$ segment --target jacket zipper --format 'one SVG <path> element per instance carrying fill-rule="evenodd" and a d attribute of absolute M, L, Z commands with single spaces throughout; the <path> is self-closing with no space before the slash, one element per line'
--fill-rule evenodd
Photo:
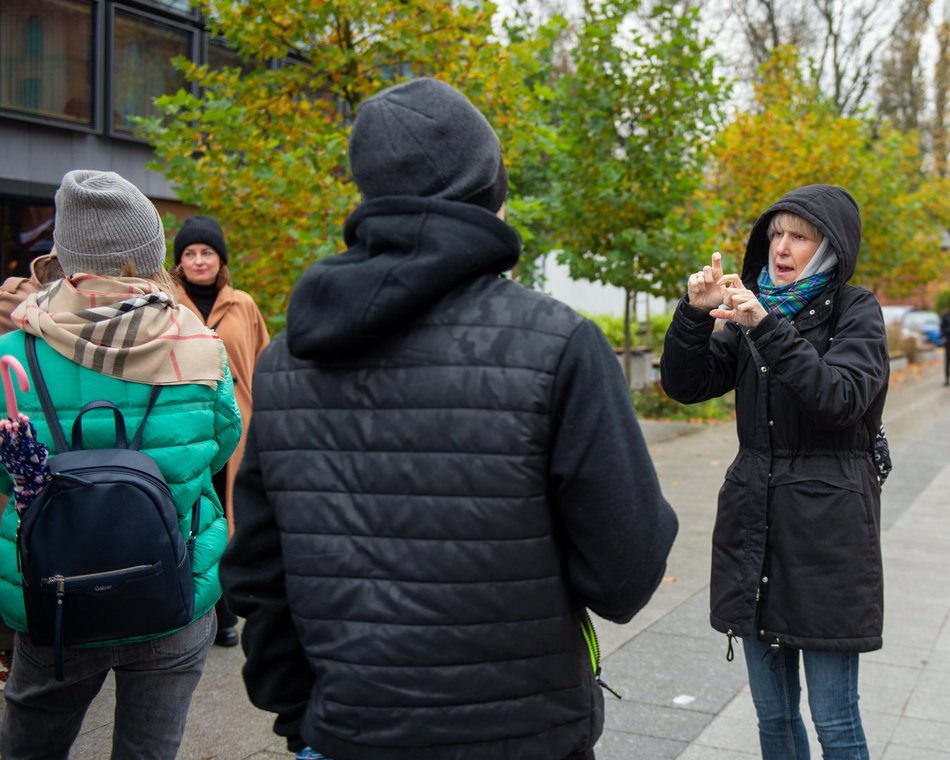
<path fill-rule="evenodd" d="M 604 689 L 610 693 L 618 699 L 622 699 L 622 695 L 606 683 L 602 677 L 601 659 L 599 641 L 594 627 L 586 608 L 581 623 L 581 629 L 587 646 L 590 659 L 596 682 Z"/>

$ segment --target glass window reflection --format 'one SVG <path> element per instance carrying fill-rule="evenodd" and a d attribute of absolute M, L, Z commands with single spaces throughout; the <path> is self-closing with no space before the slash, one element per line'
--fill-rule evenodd
<path fill-rule="evenodd" d="M 83 0 L 4 0 L 0 5 L 0 107 L 50 118 L 92 125 L 93 81 L 93 5 Z"/>
<path fill-rule="evenodd" d="M 189 87 L 183 74 L 175 69 L 171 61 L 175 56 L 190 56 L 192 34 L 186 30 L 164 25 L 151 20 L 116 10 L 115 14 L 112 73 L 112 126 L 115 131 L 131 134 L 135 127 L 133 117 L 156 115 L 158 111 L 153 102 L 156 97 Z"/>

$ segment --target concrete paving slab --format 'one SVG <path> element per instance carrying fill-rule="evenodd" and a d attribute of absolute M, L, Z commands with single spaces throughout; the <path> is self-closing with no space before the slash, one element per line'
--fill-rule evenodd
<path fill-rule="evenodd" d="M 944 748 L 950 753 L 950 716 L 946 716 L 946 721 L 931 721 L 908 717 L 900 718 L 891 738 L 891 744 L 896 745 L 924 749 Z"/>
<path fill-rule="evenodd" d="M 887 748 L 882 757 L 882 760 L 946 760 L 950 756 L 946 750 L 930 750 L 919 748 L 912 748 L 899 745 L 892 745 Z"/>
<path fill-rule="evenodd" d="M 607 756 L 629 758 L 648 758 L 652 760 L 672 760 L 680 756 L 683 751 L 688 747 L 688 743 L 630 733 L 612 731 L 605 734 L 597 745 L 597 759 Z"/>
<path fill-rule="evenodd" d="M 666 707 L 647 704 L 624 699 L 618 702 L 612 702 L 607 713 L 606 729 L 626 733 L 634 733 L 655 738 L 675 740 L 688 743 L 698 736 L 708 723 L 710 717 L 693 710 L 689 710 L 678 707 Z"/>
<path fill-rule="evenodd" d="M 680 760 L 748 760 L 751 758 L 758 758 L 759 754 L 758 750 L 751 752 L 742 752 L 695 744 L 692 745 L 679 756 Z"/>

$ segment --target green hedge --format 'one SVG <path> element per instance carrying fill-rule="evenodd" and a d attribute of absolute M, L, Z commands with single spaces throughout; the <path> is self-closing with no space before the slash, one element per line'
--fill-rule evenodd
<path fill-rule="evenodd" d="M 664 338 L 673 315 L 661 314 L 651 316 L 645 330 L 642 324 L 634 322 L 631 326 L 631 332 L 632 346 L 649 346 L 657 355 L 661 352 Z M 622 348 L 624 344 L 623 337 L 623 317 L 619 316 L 599 314 L 580 313 L 595 322 L 604 333 L 611 345 L 617 348 Z"/>
<path fill-rule="evenodd" d="M 722 397 L 696 404 L 684 405 L 668 397 L 657 380 L 656 382 L 641 389 L 631 390 L 631 399 L 638 416 L 644 419 L 662 419 L 675 421 L 726 420 L 734 418 L 734 394 L 731 392 Z M 673 315 L 661 314 L 651 316 L 645 332 L 642 325 L 635 323 L 631 328 L 633 346 L 647 346 L 658 356 L 662 351 L 664 338 Z M 584 314 L 598 325 L 614 348 L 623 348 L 623 316 Z"/>
<path fill-rule="evenodd" d="M 638 417 L 645 419 L 657 419 L 677 421 L 729 420 L 735 417 L 734 391 L 730 391 L 723 396 L 699 403 L 686 405 L 672 399 L 663 391 L 660 381 L 640 389 L 631 390 L 631 398 Z"/>

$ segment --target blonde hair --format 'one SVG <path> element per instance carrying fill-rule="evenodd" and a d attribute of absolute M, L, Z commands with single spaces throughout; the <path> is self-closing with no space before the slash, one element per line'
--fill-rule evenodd
<path fill-rule="evenodd" d="M 800 216 L 790 212 L 778 212 L 770 220 L 767 232 L 767 236 L 770 241 L 777 232 L 790 232 L 801 235 L 820 244 L 825 237 L 817 227 Z"/>
<path fill-rule="evenodd" d="M 163 268 L 156 272 L 147 274 L 138 274 L 135 270 L 135 265 L 131 262 L 127 262 L 123 267 L 120 277 L 136 277 L 152 281 L 155 284 L 162 290 L 170 293 L 174 287 L 174 282 L 167 272 Z"/>

